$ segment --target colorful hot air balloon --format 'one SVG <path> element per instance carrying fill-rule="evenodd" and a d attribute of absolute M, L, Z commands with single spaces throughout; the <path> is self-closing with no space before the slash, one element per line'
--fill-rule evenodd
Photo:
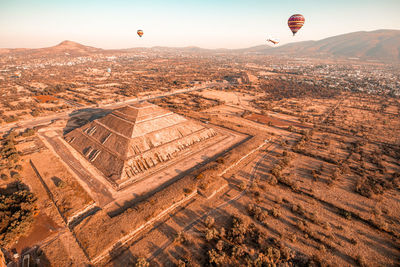
<path fill-rule="evenodd" d="M 293 36 L 297 33 L 304 24 L 305 20 L 304 16 L 300 14 L 295 14 L 291 16 L 288 21 L 288 25 L 291 30 L 293 34 Z"/>
<path fill-rule="evenodd" d="M 143 31 L 142 30 L 138 30 L 137 33 L 139 36 L 140 37 L 144 36 L 143 35 Z"/>

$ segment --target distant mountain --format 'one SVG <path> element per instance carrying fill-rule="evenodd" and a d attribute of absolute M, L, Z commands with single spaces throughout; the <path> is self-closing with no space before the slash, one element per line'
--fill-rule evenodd
<path fill-rule="evenodd" d="M 105 50 L 98 48 L 87 46 L 71 41 L 64 41 L 55 46 L 51 47 L 36 49 L 25 49 L 21 48 L 15 49 L 0 49 L 0 55 L 5 54 L 12 54 L 18 56 L 30 56 L 37 57 L 57 55 L 76 56 L 87 55 L 95 53 L 101 53 L 112 54 L 116 52 L 126 52 L 131 53 L 147 51 L 169 53 L 193 53 L 197 54 L 228 53 L 251 53 L 282 56 L 308 57 L 321 58 L 358 58 L 361 60 L 372 60 L 396 62 L 400 62 L 400 30 L 377 30 L 368 32 L 364 31 L 350 33 L 331 37 L 317 41 L 307 41 L 292 43 L 276 47 L 273 47 L 266 44 L 243 49 L 206 49 L 194 46 L 182 47 L 166 47 L 158 46 L 150 48 L 136 47 L 137 48 Z"/>
<path fill-rule="evenodd" d="M 248 53 L 284 56 L 323 58 L 358 58 L 361 60 L 372 60 L 397 62 L 400 61 L 400 30 L 377 30 L 368 32 L 364 31 L 350 33 L 331 37 L 317 41 L 309 41 L 297 42 L 275 47 L 266 44 L 242 49 L 205 49 L 197 47 L 152 47 L 151 50 L 156 51 L 204 53 Z"/>
<path fill-rule="evenodd" d="M 400 30 L 379 30 L 368 32 L 363 31 L 350 33 L 331 37 L 317 41 L 309 41 L 293 43 L 274 48 L 266 47 L 257 51 L 264 54 L 275 55 L 303 56 L 325 58 L 325 57 L 344 58 L 358 58 L 364 60 L 396 61 L 400 61 Z M 247 51 L 252 51 L 256 48 L 252 47 L 245 50 Z"/>
<path fill-rule="evenodd" d="M 81 53 L 92 52 L 97 52 L 102 50 L 103 49 L 83 45 L 72 41 L 70 41 L 66 40 L 55 46 L 46 48 L 39 49 L 43 51 L 56 52 L 77 52 Z"/>
<path fill-rule="evenodd" d="M 55 46 L 43 48 L 33 49 L 22 48 L 10 49 L 0 49 L 0 54 L 12 54 L 16 56 L 33 56 L 33 57 L 37 56 L 60 55 L 68 55 L 79 56 L 104 51 L 103 49 L 87 46 L 71 41 L 66 40 L 62 42 Z"/>
<path fill-rule="evenodd" d="M 55 46 L 44 48 L 37 49 L 33 49 L 26 51 L 34 55 L 36 54 L 41 55 L 75 55 L 73 56 L 85 55 L 98 52 L 103 51 L 103 49 L 87 46 L 80 44 L 76 42 L 66 40 L 62 42 Z"/>

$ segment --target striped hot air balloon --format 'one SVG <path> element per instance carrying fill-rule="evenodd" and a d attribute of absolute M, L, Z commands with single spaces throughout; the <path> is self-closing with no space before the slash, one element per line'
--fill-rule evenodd
<path fill-rule="evenodd" d="M 304 24 L 305 20 L 304 16 L 300 14 L 293 14 L 288 20 L 288 25 L 291 30 L 293 34 L 293 36 L 297 33 Z"/>
<path fill-rule="evenodd" d="M 143 35 L 143 31 L 141 30 L 137 30 L 137 33 L 139 37 L 142 37 Z"/>

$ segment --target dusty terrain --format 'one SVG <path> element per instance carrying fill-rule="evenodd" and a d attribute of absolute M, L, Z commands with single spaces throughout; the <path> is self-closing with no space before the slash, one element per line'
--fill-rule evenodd
<path fill-rule="evenodd" d="M 299 265 L 307 263 L 337 265 L 396 265 L 398 261 L 398 204 L 398 175 L 400 167 L 398 160 L 399 153 L 398 142 L 392 134 L 388 136 L 373 134 L 377 127 L 388 134 L 398 129 L 398 120 L 394 114 L 399 114 L 399 101 L 394 101 L 386 107 L 391 113 L 373 111 L 371 115 L 377 121 L 387 122 L 371 127 L 361 136 L 354 133 L 358 128 L 366 129 L 366 123 L 359 124 L 355 118 L 365 113 L 367 108 L 346 105 L 354 96 L 361 102 L 371 103 L 368 109 L 374 108 L 374 101 L 368 101 L 368 96 L 362 97 L 345 93 L 336 98 L 313 106 L 309 113 L 293 116 L 298 108 L 309 104 L 310 99 L 291 99 L 279 102 L 280 106 L 292 105 L 294 109 L 286 109 L 293 115 L 278 120 L 280 114 L 274 111 L 263 111 L 264 115 L 251 114 L 242 119 L 238 115 L 238 109 L 212 108 L 212 113 L 219 113 L 219 119 L 225 121 L 234 116 L 237 126 L 241 124 L 273 134 L 280 130 L 279 137 L 274 138 L 275 144 L 261 153 L 258 160 L 253 160 L 233 176 L 224 176 L 230 185 L 215 200 L 213 204 L 190 203 L 172 217 L 162 221 L 135 243 L 120 257 L 121 263 L 134 262 L 139 255 L 163 265 L 167 257 L 170 263 L 190 262 L 196 265 L 203 265 L 207 262 L 237 264 L 243 260 L 260 260 L 260 253 L 268 254 L 263 247 L 289 248 L 293 253 L 284 257 L 264 260 L 274 262 L 289 261 Z M 249 229 L 244 242 L 218 234 L 221 228 L 232 231 L 231 216 L 238 216 Z M 351 114 L 351 123 L 346 124 L 347 128 L 343 129 L 340 124 L 332 125 L 332 121 L 343 113 Z M 245 253 L 240 257 L 233 252 L 235 246 L 252 248 L 253 252 Z M 257 242 L 248 240 L 255 230 L 260 237 Z M 216 221 L 212 227 L 207 227 L 207 217 L 211 217 Z M 305 125 L 298 122 L 305 117 L 314 123 Z M 271 116 L 275 123 L 268 126 Z M 163 238 L 165 243 L 153 242 Z M 200 116 L 204 117 L 207 111 L 203 111 Z M 272 106 L 278 103 L 271 101 Z M 256 122 L 251 124 L 248 120 Z"/>
<path fill-rule="evenodd" d="M 251 266 L 287 264 L 291 266 L 396 266 L 400 264 L 400 216 L 399 212 L 400 154 L 400 101 L 397 95 L 398 77 L 393 66 L 367 64 L 350 66 L 346 62 L 281 59 L 259 55 L 222 55 L 187 53 L 178 58 L 170 50 L 154 54 L 141 51 L 110 52 L 78 46 L 79 53 L 91 52 L 86 58 L 46 53 L 46 57 L 29 57 L 17 77 L 10 75 L 21 58 L 0 57 L 4 70 L 0 80 L 4 93 L 0 102 L 1 131 L 0 191 L 6 205 L 1 207 L 0 240 L 8 260 L 20 261 L 27 254 L 44 266 L 81 266 L 85 264 L 97 266 L 146 266 L 146 261 L 152 266 Z M 112 110 L 146 100 L 203 127 L 213 129 L 219 134 L 208 140 L 190 144 L 190 148 L 156 168 L 142 167 L 151 170 L 128 186 L 116 189 L 98 166 L 91 163 L 89 158 L 68 143 L 65 137 L 78 128 L 111 114 Z"/>

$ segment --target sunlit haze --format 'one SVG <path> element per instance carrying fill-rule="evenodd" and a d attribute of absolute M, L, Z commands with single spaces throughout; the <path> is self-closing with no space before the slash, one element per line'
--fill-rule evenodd
<path fill-rule="evenodd" d="M 197 46 L 205 48 L 241 48 L 264 44 L 267 36 L 274 36 L 280 39 L 282 44 L 296 41 L 315 40 L 340 34 L 357 31 L 367 31 L 379 29 L 400 29 L 400 21 L 397 14 L 400 9 L 400 0 L 359 0 L 317 1 L 311 0 L 299 1 L 251 0 L 247 1 L 229 0 L 214 1 L 210 0 L 167 1 L 139 1 L 133 0 L 97 1 L 17 0 L 0 0 L 0 47 L 7 48 L 26 47 L 31 48 L 51 46 L 65 40 L 71 40 L 87 45 L 104 48 L 119 48 L 165 46 Z M 304 14 L 305 25 L 294 38 L 287 25 L 287 19 L 294 13 Z M 136 29 L 141 29 L 145 32 L 143 38 L 137 38 Z"/>

